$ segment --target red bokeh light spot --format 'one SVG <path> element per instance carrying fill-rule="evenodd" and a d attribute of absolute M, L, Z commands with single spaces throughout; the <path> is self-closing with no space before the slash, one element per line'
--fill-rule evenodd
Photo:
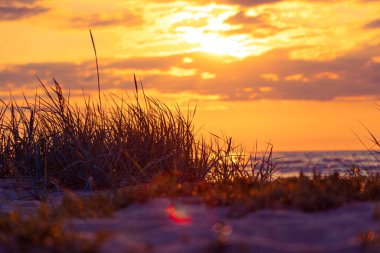
<path fill-rule="evenodd" d="M 170 220 L 174 221 L 176 223 L 183 224 L 187 224 L 191 222 L 192 218 L 187 214 L 185 210 L 180 209 L 176 209 L 173 205 L 169 205 L 166 209 L 166 211 Z"/>

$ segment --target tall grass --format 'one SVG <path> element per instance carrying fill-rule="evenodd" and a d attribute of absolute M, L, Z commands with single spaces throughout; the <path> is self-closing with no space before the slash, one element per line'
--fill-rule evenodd
<path fill-rule="evenodd" d="M 0 113 L 0 177 L 4 178 L 15 177 L 21 179 L 31 179 L 34 189 L 43 184 L 45 188 L 50 184 L 72 188 L 83 187 L 87 189 L 117 187 L 148 182 L 154 177 L 167 174 L 176 176 L 178 181 L 202 181 L 225 182 L 248 177 L 261 183 L 271 180 L 275 170 L 275 165 L 272 161 L 272 147 L 265 152 L 261 160 L 257 156 L 257 145 L 254 155 L 247 155 L 241 145 L 235 146 L 229 137 L 220 138 L 219 136 L 211 134 L 212 140 L 206 143 L 204 138 L 195 134 L 193 120 L 196 110 L 183 113 L 177 105 L 173 110 L 165 104 L 145 94 L 142 83 L 138 84 L 135 75 L 134 80 L 135 89 L 133 98 L 128 100 L 114 95 L 104 95 L 101 90 L 98 59 L 93 34 L 89 30 L 95 57 L 97 77 L 98 99 L 94 100 L 83 95 L 84 106 L 80 107 L 70 101 L 70 95 L 64 96 L 61 85 L 54 79 L 54 86 L 50 88 L 38 79 L 44 94 L 36 96 L 32 101 L 24 96 L 24 105 L 20 105 L 12 98 L 8 101 L 1 100 Z M 107 101 L 106 105 L 102 102 L 103 98 Z"/>
<path fill-rule="evenodd" d="M 263 181 L 270 180 L 274 167 L 271 161 L 271 149 L 268 156 L 260 160 L 248 154 L 239 146 L 234 145 L 231 138 L 223 138 L 213 135 L 211 137 L 212 141 L 206 141 L 204 137 L 195 135 L 193 120 L 196 110 L 183 113 L 177 105 L 173 110 L 165 104 L 146 95 L 142 86 L 135 80 L 135 89 L 132 99 L 126 99 L 112 94 L 99 96 L 100 100 L 83 97 L 84 105 L 80 106 L 70 101 L 70 95 L 65 96 L 60 84 L 55 80 L 53 87 L 47 87 L 41 80 L 40 83 L 43 93 L 32 99 L 25 98 L 23 104 L 13 99 L 3 101 L 0 110 L 0 177 L 5 178 L 16 177 L 22 179 L 30 179 L 35 187 L 52 184 L 73 188 L 83 187 L 87 189 L 117 187 L 148 182 L 152 177 L 163 174 L 175 175 L 179 182 L 204 180 L 219 181 L 229 181 L 239 177 L 251 177 Z M 249 167 L 252 173 L 248 172 Z"/>

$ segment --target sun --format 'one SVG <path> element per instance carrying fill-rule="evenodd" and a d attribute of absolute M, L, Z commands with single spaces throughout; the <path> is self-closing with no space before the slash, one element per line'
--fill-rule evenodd
<path fill-rule="evenodd" d="M 228 36 L 223 36 L 218 32 L 214 31 L 208 32 L 201 29 L 187 27 L 181 31 L 181 39 L 186 42 L 195 46 L 190 51 L 195 51 L 202 52 L 219 55 L 232 56 L 238 58 L 243 58 L 248 56 L 252 54 L 252 46 L 248 47 L 245 44 L 245 39 L 244 35 Z"/>
<path fill-rule="evenodd" d="M 199 40 L 200 46 L 201 44 L 200 51 L 220 55 L 224 55 L 233 56 L 239 58 L 244 58 L 250 54 L 247 49 L 239 39 L 235 38 L 223 37 L 216 34 L 207 34 L 202 36 Z"/>
<path fill-rule="evenodd" d="M 253 54 L 256 49 L 252 40 L 248 34 L 230 34 L 231 31 L 237 28 L 236 25 L 229 24 L 226 20 L 230 17 L 235 15 L 239 10 L 232 8 L 229 6 L 223 6 L 212 4 L 202 8 L 198 7 L 184 12 L 179 12 L 172 16 L 168 22 L 174 27 L 179 40 L 191 45 L 185 50 L 193 52 L 202 52 L 219 55 L 236 57 L 237 58 L 243 58 Z"/>
<path fill-rule="evenodd" d="M 189 29 L 182 34 L 183 40 L 188 43 L 197 45 L 191 50 L 197 51 L 219 55 L 232 56 L 238 58 L 243 58 L 251 55 L 252 46 L 246 47 L 244 40 L 244 36 L 233 36 L 225 37 L 217 33 L 208 33 L 201 30 L 195 29 Z"/>

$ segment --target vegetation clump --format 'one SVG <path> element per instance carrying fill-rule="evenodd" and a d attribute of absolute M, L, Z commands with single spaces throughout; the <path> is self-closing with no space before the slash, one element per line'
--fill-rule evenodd
<path fill-rule="evenodd" d="M 316 174 L 310 178 L 305 176 L 301 173 L 299 177 L 285 178 L 280 178 L 263 183 L 252 178 L 240 178 L 226 182 L 177 183 L 175 179 L 170 177 L 160 178 L 151 182 L 148 187 L 139 189 L 138 195 L 144 196 L 144 198 L 159 197 L 172 197 L 195 196 L 201 197 L 204 201 L 210 205 L 217 206 L 231 206 L 231 216 L 239 216 L 263 208 L 279 208 L 288 207 L 300 209 L 304 211 L 318 211 L 336 208 L 353 201 L 375 201 L 380 200 L 380 195 L 376 193 L 380 190 L 380 176 L 376 175 L 365 177 L 350 178 L 341 176 L 337 173 L 327 176 L 323 176 Z"/>
<path fill-rule="evenodd" d="M 19 252 L 25 249 L 34 249 L 47 252 L 94 252 L 109 234 L 105 233 L 96 234 L 94 238 L 84 237 L 77 233 L 70 231 L 64 222 L 68 218 L 95 218 L 112 216 L 115 211 L 137 202 L 143 202 L 153 198 L 161 197 L 172 198 L 196 198 L 211 206 L 228 206 L 230 211 L 227 215 L 231 218 L 237 218 L 263 208 L 294 208 L 306 211 L 319 211 L 338 207 L 352 201 L 369 201 L 380 200 L 380 195 L 376 193 L 380 190 L 379 176 L 349 178 L 336 174 L 328 176 L 315 175 L 310 178 L 301 174 L 299 177 L 287 178 L 280 178 L 263 183 L 253 178 L 241 178 L 224 182 L 212 182 L 202 181 L 180 182 L 172 175 L 162 175 L 154 177 L 149 183 L 117 189 L 110 192 L 99 193 L 85 198 L 81 198 L 69 192 L 64 195 L 62 201 L 57 206 L 49 206 L 43 203 L 35 215 L 24 216 L 16 213 L 4 214 L 0 216 L 0 241 L 5 249 L 14 252 Z M 369 250 L 378 249 L 378 234 L 372 231 L 359 237 L 360 245 Z M 216 247 L 225 247 L 224 242 L 217 241 Z M 374 218 L 378 219 L 378 209 L 374 213 Z"/>
<path fill-rule="evenodd" d="M 4 178 L 14 177 L 31 182 L 36 198 L 42 197 L 39 191 L 54 186 L 59 189 L 111 190 L 113 195 L 99 195 L 78 203 L 74 198 L 64 198 L 65 206 L 72 206 L 65 211 L 85 216 L 96 215 L 91 210 L 100 210 L 105 215 L 132 202 L 162 195 L 167 196 L 200 196 L 208 203 L 215 205 L 230 205 L 239 202 L 253 210 L 262 207 L 294 206 L 306 211 L 320 210 L 337 207 L 352 200 L 377 200 L 380 192 L 379 176 L 354 173 L 341 176 L 337 173 L 330 176 L 322 176 L 315 173 L 311 178 L 302 174 L 297 178 L 279 178 L 274 180 L 276 165 L 271 144 L 260 157 L 257 152 L 248 153 L 239 145 L 235 145 L 232 139 L 211 135 L 211 142 L 195 134 L 193 122 L 195 111 L 189 111 L 184 115 L 178 106 L 173 110 L 164 104 L 145 95 L 143 87 L 139 87 L 135 77 L 134 99 L 129 100 L 113 95 L 105 96 L 108 105 L 104 107 L 99 93 L 99 100 L 85 99 L 82 107 L 70 102 L 70 96 L 65 97 L 60 85 L 54 80 L 54 87 L 48 88 L 40 81 L 44 94 L 37 95 L 32 102 L 26 98 L 22 106 L 14 100 L 7 102 L 3 101 L 0 110 L 0 175 Z M 99 207 L 105 202 L 108 209 Z"/>
<path fill-rule="evenodd" d="M 195 111 L 189 111 L 184 115 L 178 106 L 173 110 L 164 104 L 145 95 L 143 88 L 139 90 L 135 79 L 136 90 L 132 102 L 113 95 L 107 96 L 108 106 L 102 106 L 101 100 L 84 99 L 84 107 L 70 102 L 70 96 L 65 97 L 60 85 L 54 80 L 55 86 L 50 88 L 41 83 L 44 94 L 38 95 L 31 101 L 27 97 L 23 103 L 12 100 L 7 102 L 3 100 L 0 109 L 0 174 L 1 178 L 15 178 L 30 179 L 34 188 L 54 186 L 58 188 L 83 189 L 91 190 L 134 185 L 148 182 L 156 175 L 176 175 L 179 182 L 200 181 L 227 181 L 237 177 L 245 177 L 249 175 L 247 168 L 251 168 L 251 175 L 255 175 L 258 166 L 267 167 L 266 175 L 259 175 L 263 181 L 270 179 L 274 171 L 271 159 L 265 160 L 254 159 L 239 146 L 234 145 L 231 138 L 223 139 L 215 135 L 210 142 L 195 134 L 193 120 Z"/>
<path fill-rule="evenodd" d="M 96 252 L 98 248 L 107 237 L 106 233 L 99 232 L 94 234 L 93 238 L 71 231 L 65 227 L 62 219 L 56 216 L 52 215 L 51 211 L 46 205 L 42 205 L 38 210 L 36 215 L 24 217 L 15 212 L 0 215 L 0 250 L 3 252 Z"/>
<path fill-rule="evenodd" d="M 99 217 L 112 216 L 113 212 L 134 203 L 141 203 L 153 198 L 181 198 L 194 197 L 211 206 L 230 206 L 230 217 L 238 217 L 262 208 L 294 208 L 309 212 L 326 210 L 336 208 L 353 201 L 379 201 L 380 197 L 377 193 L 380 189 L 380 176 L 376 175 L 369 177 L 348 178 L 337 174 L 323 176 L 316 174 L 310 178 L 301 174 L 297 177 L 287 178 L 279 178 L 265 183 L 249 178 L 240 178 L 226 182 L 209 182 L 205 181 L 179 182 L 175 176 L 156 176 L 148 183 L 137 186 L 118 189 L 107 193 L 96 194 L 87 198 L 80 198 L 71 194 L 65 195 L 61 204 L 56 207 L 55 212 L 64 217 Z"/>

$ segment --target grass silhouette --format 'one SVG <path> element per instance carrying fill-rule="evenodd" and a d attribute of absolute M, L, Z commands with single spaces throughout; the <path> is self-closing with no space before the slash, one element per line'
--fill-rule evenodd
<path fill-rule="evenodd" d="M 25 98 L 24 105 L 19 105 L 15 100 L 3 101 L 0 110 L 0 177 L 5 178 L 15 177 L 32 181 L 35 188 L 48 186 L 53 184 L 68 188 L 103 189 L 149 182 L 152 177 L 163 174 L 176 175 L 179 182 L 204 180 L 208 181 L 225 182 L 236 178 L 252 176 L 263 182 L 270 180 L 275 170 L 271 147 L 261 159 L 254 153 L 248 155 L 240 145 L 234 145 L 232 139 L 211 135 L 211 141 L 206 142 L 205 137 L 195 135 L 193 120 L 196 110 L 183 113 L 178 106 L 173 110 L 163 103 L 153 98 L 146 96 L 143 87 L 139 87 L 135 78 L 136 89 L 132 101 L 110 94 L 99 97 L 107 100 L 107 106 L 102 106 L 101 100 L 84 99 L 84 106 L 80 107 L 70 101 L 70 96 L 65 97 L 59 83 L 54 79 L 54 87 L 48 87 L 40 80 L 40 84 L 44 93 L 35 97 L 32 101 Z"/>

